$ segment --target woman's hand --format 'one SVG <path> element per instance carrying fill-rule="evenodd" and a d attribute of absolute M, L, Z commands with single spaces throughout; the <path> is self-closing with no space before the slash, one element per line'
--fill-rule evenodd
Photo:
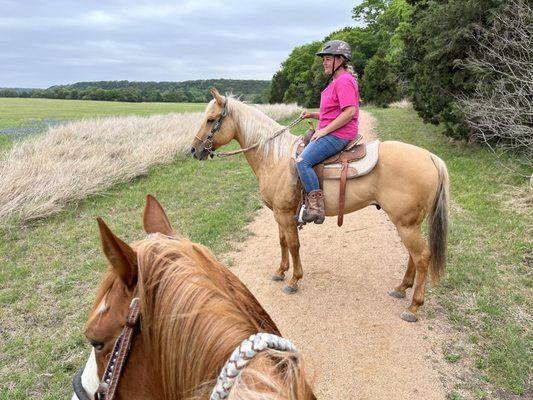
<path fill-rule="evenodd" d="M 311 141 L 315 141 L 321 137 L 322 137 L 328 134 L 328 132 L 326 132 L 322 129 L 318 129 L 313 135 L 311 138 Z"/>
<path fill-rule="evenodd" d="M 312 117 L 312 113 L 311 113 L 306 110 L 302 111 L 302 112 L 300 116 L 300 118 L 305 119 L 310 118 Z"/>

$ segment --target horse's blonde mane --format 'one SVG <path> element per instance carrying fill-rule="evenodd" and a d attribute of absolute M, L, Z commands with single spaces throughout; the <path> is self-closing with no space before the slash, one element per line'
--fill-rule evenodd
<path fill-rule="evenodd" d="M 269 140 L 276 132 L 284 127 L 258 109 L 250 105 L 243 103 L 230 95 L 226 97 L 228 112 L 238 126 L 244 140 L 243 146 L 246 147 L 259 143 L 259 151 L 262 151 L 265 157 L 272 156 L 274 162 L 282 158 L 290 156 L 291 147 L 297 138 L 297 136 L 293 135 L 288 131 L 282 133 L 274 139 Z"/>
<path fill-rule="evenodd" d="M 254 297 L 238 279 L 219 263 L 206 248 L 185 239 L 175 239 L 160 235 L 154 235 L 134 245 L 139 264 L 138 295 L 141 301 L 142 323 L 142 334 L 149 353 L 154 356 L 153 364 L 161 368 L 157 372 L 162 378 L 163 393 L 167 399 L 207 399 L 222 365 L 242 340 L 259 331 L 279 334 L 276 326 Z M 230 400 L 249 399 L 294 399 L 312 398 L 298 394 L 311 392 L 303 375 L 300 357 L 293 354 L 266 351 L 258 356 L 246 369 L 232 390 Z M 279 396 L 284 392 L 292 392 L 296 397 L 292 395 Z M 111 287 L 107 278 L 105 286 Z"/>

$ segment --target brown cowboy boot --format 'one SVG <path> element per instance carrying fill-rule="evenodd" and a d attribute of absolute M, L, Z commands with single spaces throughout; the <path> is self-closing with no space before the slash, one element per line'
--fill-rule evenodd
<path fill-rule="evenodd" d="M 303 220 L 308 223 L 313 222 L 316 224 L 322 224 L 325 218 L 324 203 L 323 190 L 313 190 L 307 195 L 308 203 L 306 211 L 303 216 Z"/>

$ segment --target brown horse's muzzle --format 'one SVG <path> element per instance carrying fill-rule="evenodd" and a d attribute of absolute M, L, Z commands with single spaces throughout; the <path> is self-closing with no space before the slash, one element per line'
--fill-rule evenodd
<path fill-rule="evenodd" d="M 208 149 L 206 149 L 205 144 L 206 143 L 202 142 L 195 138 L 194 140 L 190 151 L 192 156 L 196 159 L 202 161 L 207 159 L 210 153 Z"/>

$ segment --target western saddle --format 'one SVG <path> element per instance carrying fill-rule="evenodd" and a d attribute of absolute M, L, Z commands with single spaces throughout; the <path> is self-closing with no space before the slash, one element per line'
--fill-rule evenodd
<path fill-rule="evenodd" d="M 346 180 L 359 176 L 358 170 L 349 165 L 350 163 L 364 158 L 366 154 L 366 144 L 359 144 L 363 137 L 359 134 L 356 138 L 349 142 L 343 150 L 313 167 L 318 177 L 321 189 L 323 189 L 323 183 L 324 179 L 339 179 L 340 181 L 338 218 L 337 223 L 339 227 L 343 225 L 343 220 L 345 201 Z M 294 162 L 297 162 L 298 158 L 305 148 L 310 142 L 312 135 L 315 131 L 309 130 L 305 137 L 299 143 L 293 156 Z M 304 200 L 304 192 L 302 189 L 302 200 L 300 207 Z"/>

